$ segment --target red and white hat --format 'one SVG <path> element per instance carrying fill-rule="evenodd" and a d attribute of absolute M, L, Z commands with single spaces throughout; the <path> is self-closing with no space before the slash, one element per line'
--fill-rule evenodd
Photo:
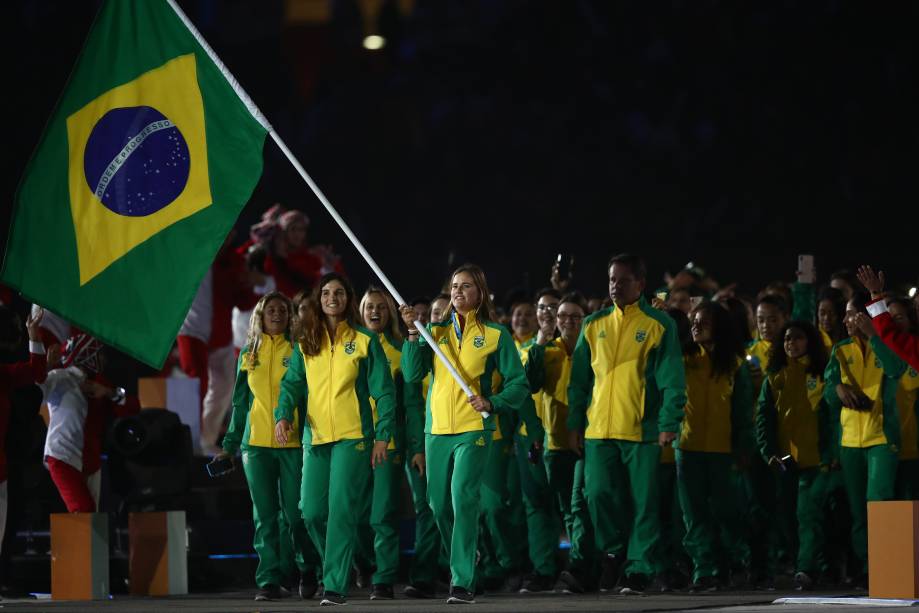
<path fill-rule="evenodd" d="M 102 365 L 102 354 L 103 344 L 92 337 L 84 333 L 80 333 L 70 337 L 67 342 L 62 357 L 62 366 L 67 367 L 75 365 L 93 373 L 97 373 L 101 371 Z"/>

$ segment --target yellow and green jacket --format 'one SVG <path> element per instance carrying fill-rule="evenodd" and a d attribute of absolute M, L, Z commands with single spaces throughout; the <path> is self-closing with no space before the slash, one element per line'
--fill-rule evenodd
<path fill-rule="evenodd" d="M 524 365 L 533 398 L 537 400 L 537 413 L 545 429 L 545 448 L 550 451 L 569 450 L 567 421 L 569 412 L 567 395 L 570 381 L 572 361 L 562 338 L 558 337 L 543 346 L 535 343 L 529 347 L 528 358 Z"/>
<path fill-rule="evenodd" d="M 377 441 L 390 441 L 393 435 L 393 418 L 396 393 L 386 356 L 377 335 L 362 327 L 351 327 L 346 321 L 337 325 L 334 345 L 325 333 L 320 351 L 316 356 L 304 356 L 298 343 L 291 357 L 290 367 L 281 382 L 280 400 L 274 412 L 275 421 L 290 420 L 298 398 L 306 397 L 306 420 L 303 445 L 319 445 L 344 440 L 373 438 Z M 374 427 L 371 397 L 375 400 L 379 418 Z"/>
<path fill-rule="evenodd" d="M 702 346 L 698 346 L 699 353 L 684 356 L 687 401 L 685 406 L 678 447 L 684 451 L 719 453 L 743 453 L 752 452 L 754 448 L 753 425 L 749 408 L 754 400 L 749 370 L 739 357 L 733 375 L 712 377 L 712 358 Z"/>
<path fill-rule="evenodd" d="M 401 353 L 404 342 L 394 338 L 388 333 L 378 334 L 391 374 L 396 393 L 393 435 L 388 446 L 390 450 L 403 450 L 409 458 L 417 453 L 424 453 L 423 427 L 424 423 L 424 405 L 420 383 L 406 383 L 401 371 Z M 373 412 L 374 426 L 379 422 L 375 399 L 370 399 Z"/>
<path fill-rule="evenodd" d="M 293 351 L 293 346 L 288 336 L 262 334 L 257 360 L 250 360 L 248 350 L 244 348 L 239 357 L 232 404 L 232 413 L 228 429 L 222 444 L 224 451 L 233 454 L 241 447 L 299 448 L 303 427 L 303 412 L 304 400 L 302 396 L 292 399 L 295 407 L 290 420 L 294 427 L 294 432 L 289 436 L 287 445 L 280 445 L 275 438 L 275 422 L 273 411 L 280 396 L 281 380 L 288 369 Z"/>
<path fill-rule="evenodd" d="M 434 373 L 426 397 L 425 433 L 434 435 L 453 434 L 482 430 L 495 430 L 495 414 L 511 416 L 513 411 L 517 411 L 527 395 L 526 379 L 519 355 L 509 332 L 503 326 L 491 322 L 479 323 L 475 311 L 468 314 L 464 329 L 460 331 L 456 312 L 445 322 L 429 323 L 427 327 L 431 336 L 475 393 L 489 399 L 495 410 L 485 419 L 468 403 L 465 393 L 423 338 L 404 344 L 402 354 L 402 372 L 407 382 L 420 383 L 429 372 Z M 501 388 L 498 392 L 494 387 L 494 372 L 501 374 Z"/>
<path fill-rule="evenodd" d="M 901 443 L 900 422 L 897 410 L 896 395 L 898 380 L 906 370 L 906 364 L 895 355 L 877 336 L 873 336 L 864 346 L 864 353 L 859 343 L 852 338 L 844 339 L 834 346 L 825 373 L 826 386 L 824 390 L 824 397 L 830 408 L 834 422 L 840 425 L 839 442 L 842 447 L 862 448 L 886 444 L 898 451 Z M 860 390 L 872 400 L 871 410 L 860 410 L 843 406 L 836 392 L 836 386 L 841 383 L 846 384 Z"/>
<path fill-rule="evenodd" d="M 896 394 L 896 403 L 898 408 L 900 424 L 901 445 L 899 455 L 899 460 L 914 460 L 919 459 L 919 431 L 917 431 L 917 414 L 919 414 L 919 373 L 911 367 L 907 367 L 906 372 L 899 378 Z"/>
<path fill-rule="evenodd" d="M 642 298 L 624 309 L 614 306 L 594 313 L 585 320 L 573 356 L 570 384 L 568 390 L 569 412 L 567 427 L 571 430 L 584 430 L 586 439 L 616 439 L 634 441 L 656 441 L 660 432 L 678 432 L 686 400 L 686 385 L 680 345 L 675 324 L 669 316 L 653 308 Z"/>
<path fill-rule="evenodd" d="M 759 450 L 765 461 L 773 456 L 780 457 L 791 455 L 801 470 L 821 465 L 828 466 L 835 455 L 830 410 L 823 396 L 825 387 L 824 378 L 807 373 L 810 360 L 807 356 L 790 361 L 781 370 L 768 372 L 760 392 L 756 414 L 756 433 Z"/>

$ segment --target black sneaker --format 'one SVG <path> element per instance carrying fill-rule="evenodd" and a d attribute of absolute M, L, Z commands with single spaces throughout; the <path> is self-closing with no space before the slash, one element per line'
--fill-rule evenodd
<path fill-rule="evenodd" d="M 254 599 L 256 601 L 265 601 L 278 600 L 284 597 L 280 585 L 270 584 L 260 588 L 257 592 Z"/>
<path fill-rule="evenodd" d="M 770 576 L 758 576 L 754 581 L 754 589 L 758 591 L 775 591 L 776 588 L 774 578 Z"/>
<path fill-rule="evenodd" d="M 665 573 L 661 573 L 654 576 L 653 578 L 646 587 L 646 592 L 667 593 L 672 592 L 674 588 L 671 584 L 668 577 Z"/>
<path fill-rule="evenodd" d="M 512 571 L 507 574 L 506 583 L 507 590 L 511 592 L 518 592 L 522 587 L 525 581 L 529 578 L 519 571 Z"/>
<path fill-rule="evenodd" d="M 649 583 L 649 579 L 646 575 L 638 573 L 626 576 L 624 584 L 619 593 L 622 595 L 643 595 L 647 590 Z"/>
<path fill-rule="evenodd" d="M 298 592 L 301 599 L 310 599 L 315 596 L 318 588 L 318 583 L 316 577 L 315 571 L 308 571 L 301 573 Z"/>
<path fill-rule="evenodd" d="M 868 591 L 868 576 L 866 573 L 862 573 L 853 579 L 852 584 L 853 588 L 857 591 Z"/>
<path fill-rule="evenodd" d="M 585 592 L 584 584 L 574 572 L 566 570 L 559 575 L 559 580 L 563 585 L 563 592 L 580 594 Z"/>
<path fill-rule="evenodd" d="M 320 606 L 325 606 L 346 605 L 348 600 L 342 595 L 334 592 L 326 591 L 320 603 Z"/>
<path fill-rule="evenodd" d="M 418 583 L 406 585 L 403 592 L 406 597 L 420 599 L 429 599 L 434 598 L 436 590 L 433 583 L 418 582 Z"/>
<path fill-rule="evenodd" d="M 393 599 L 394 597 L 392 586 L 387 584 L 374 584 L 370 596 L 370 600 L 376 600 Z"/>
<path fill-rule="evenodd" d="M 812 577 L 808 573 L 801 571 L 794 573 L 793 581 L 796 591 L 804 591 L 812 589 L 815 583 Z"/>
<path fill-rule="evenodd" d="M 355 583 L 357 588 L 364 589 L 372 588 L 372 569 L 363 569 L 357 568 L 356 571 Z"/>
<path fill-rule="evenodd" d="M 447 604 L 475 604 L 474 594 L 465 588 L 457 586 L 453 586 L 450 590 L 450 594 L 447 600 Z"/>
<path fill-rule="evenodd" d="M 531 593 L 554 592 L 554 581 L 552 577 L 539 575 L 534 573 L 528 576 L 519 590 L 519 593 Z"/>
<path fill-rule="evenodd" d="M 620 579 L 622 564 L 622 557 L 615 554 L 608 553 L 601 559 L 602 570 L 599 582 L 599 588 L 601 592 L 611 591 L 614 590 Z"/>
<path fill-rule="evenodd" d="M 689 589 L 690 593 L 703 593 L 718 591 L 718 582 L 716 578 L 711 576 L 706 576 L 704 577 L 700 577 L 690 585 Z"/>

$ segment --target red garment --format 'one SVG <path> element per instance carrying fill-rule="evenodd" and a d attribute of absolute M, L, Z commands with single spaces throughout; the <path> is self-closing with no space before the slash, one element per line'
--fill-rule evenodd
<path fill-rule="evenodd" d="M 321 279 L 323 262 L 319 257 L 311 253 L 308 248 L 304 247 L 282 259 L 272 254 L 268 254 L 265 259 L 265 273 L 274 277 L 278 290 L 292 299 L 300 290 L 310 290 Z"/>
<path fill-rule="evenodd" d="M 88 486 L 86 477 L 79 471 L 67 463 L 47 455 L 46 461 L 52 480 L 56 486 L 66 506 L 68 513 L 91 513 L 96 511 L 96 506 Z"/>
<path fill-rule="evenodd" d="M 109 424 L 113 419 L 138 413 L 140 409 L 139 400 L 134 396 L 127 396 L 123 405 L 118 405 L 108 398 L 87 398 L 88 407 L 84 430 L 84 446 L 82 455 L 83 467 L 82 474 L 90 476 L 101 468 L 102 462 L 101 458 L 105 435 Z M 111 383 L 100 374 L 91 379 L 106 386 L 112 387 Z"/>
<path fill-rule="evenodd" d="M 258 301 L 258 297 L 245 282 L 245 257 L 234 249 L 224 248 L 218 255 L 213 264 L 213 311 L 211 333 L 207 349 L 213 350 L 228 346 L 232 341 L 232 310 L 234 306 L 243 311 L 252 309 Z"/>
<path fill-rule="evenodd" d="M 879 314 L 872 317 L 872 321 L 875 328 L 884 343 L 913 368 L 919 371 L 919 337 L 900 330 L 886 309 Z M 884 299 L 878 299 L 868 303 L 868 307 Z"/>
<path fill-rule="evenodd" d="M 46 358 L 45 354 L 30 354 L 30 361 L 0 365 L 0 482 L 6 481 L 8 473 L 5 445 L 9 423 L 11 409 L 10 398 L 10 393 L 16 388 L 42 382 L 46 379 L 47 369 Z"/>
<path fill-rule="evenodd" d="M 206 344 L 197 338 L 180 334 L 177 338 L 181 370 L 188 376 L 199 378 L 199 402 L 203 408 L 203 400 L 206 394 L 208 387 L 208 349 Z"/>

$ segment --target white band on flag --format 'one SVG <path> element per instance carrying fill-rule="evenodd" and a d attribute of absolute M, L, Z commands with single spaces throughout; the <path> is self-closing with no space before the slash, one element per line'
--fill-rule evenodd
<path fill-rule="evenodd" d="M 168 119 L 163 119 L 152 122 L 143 128 L 139 133 L 129 140 L 108 166 L 100 179 L 94 192 L 97 198 L 101 201 L 109 183 L 118 171 L 127 161 L 131 155 L 144 141 L 150 135 L 156 132 L 174 127 L 174 124 Z"/>

